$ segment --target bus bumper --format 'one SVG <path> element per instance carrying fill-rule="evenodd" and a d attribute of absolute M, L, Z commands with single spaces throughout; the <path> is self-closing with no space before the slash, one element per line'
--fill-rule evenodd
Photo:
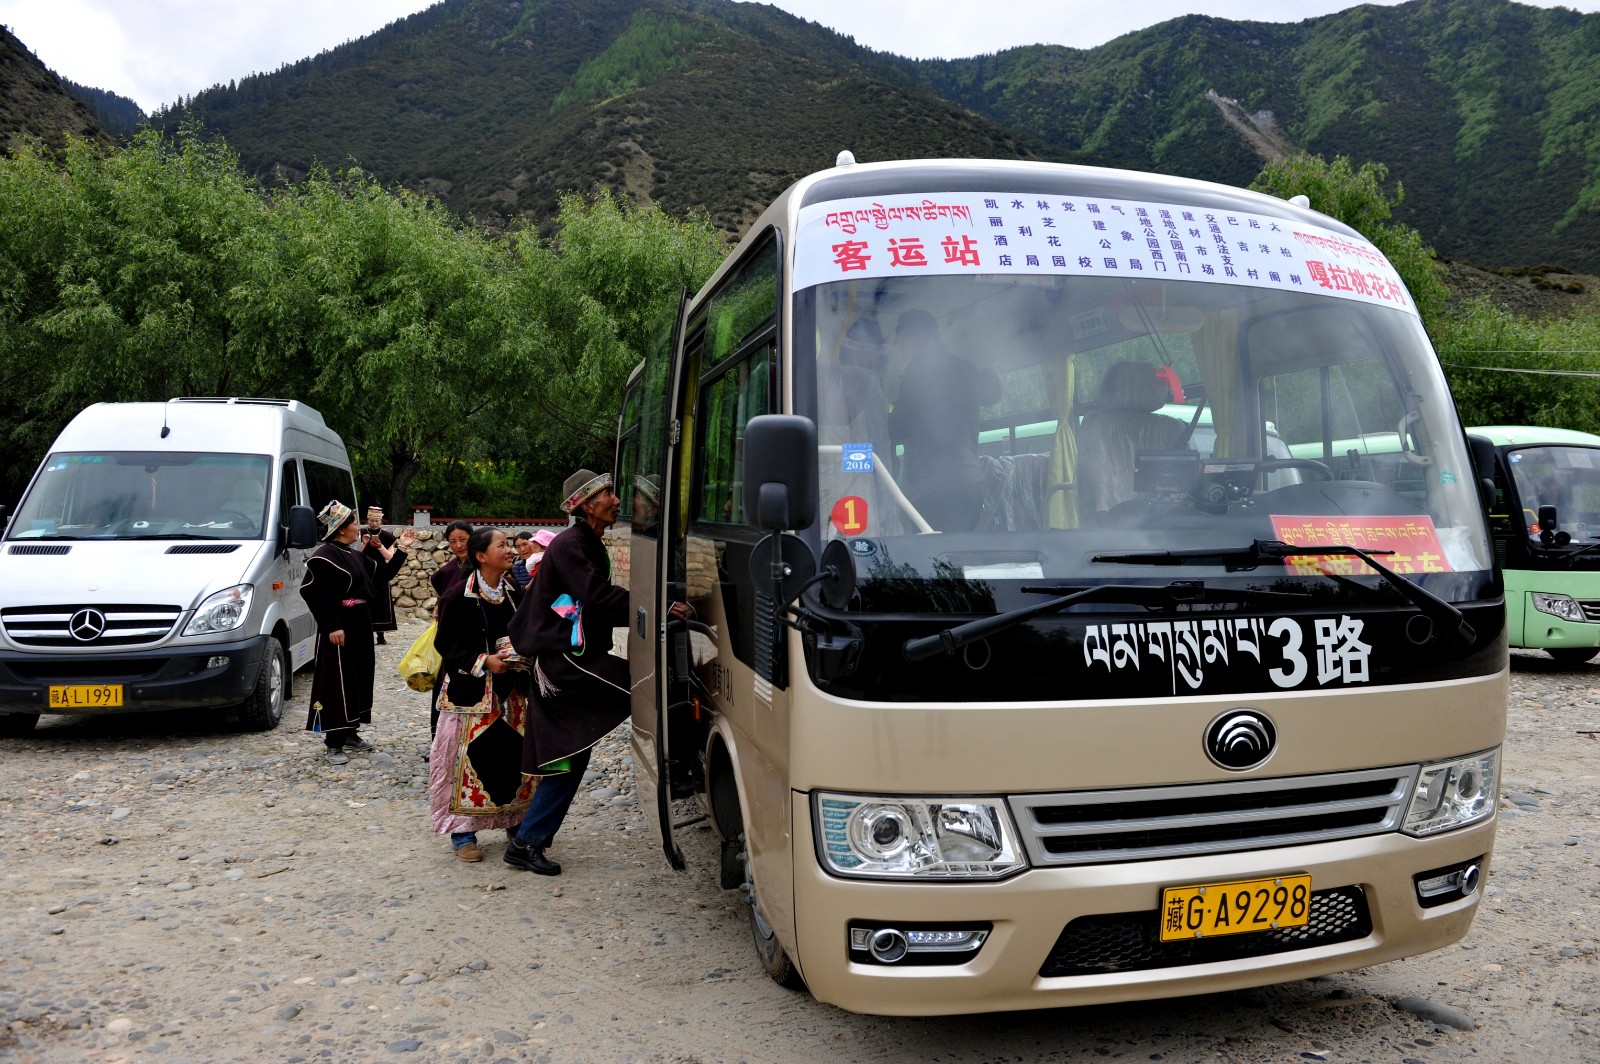
<path fill-rule="evenodd" d="M 795 839 L 795 959 L 814 997 L 853 1012 L 886 1015 L 936 1015 L 1058 1007 L 1212 993 L 1341 972 L 1440 949 L 1462 938 L 1470 928 L 1492 855 L 1496 819 L 1425 840 L 1393 833 L 1310 845 L 1181 859 L 1029 870 L 997 882 L 911 884 L 838 878 L 823 872 L 808 843 L 813 836 L 808 795 L 794 794 Z M 1346 930 L 1344 941 L 1300 944 L 1265 953 L 1260 932 L 1210 939 L 1230 953 L 1225 960 L 1185 959 L 1185 945 L 1157 943 L 1158 913 L 1162 888 L 1309 873 L 1314 894 L 1329 892 L 1343 904 L 1357 897 L 1367 922 Z M 902 928 L 917 924 L 992 929 L 980 948 L 957 963 L 911 964 L 862 963 L 851 958 L 849 929 L 852 923 Z M 1421 873 L 1476 863 L 1480 869 L 1476 893 L 1423 907 L 1415 878 Z"/>

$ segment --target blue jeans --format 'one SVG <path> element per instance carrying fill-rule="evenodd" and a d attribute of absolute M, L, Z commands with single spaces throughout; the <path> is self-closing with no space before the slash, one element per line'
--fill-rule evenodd
<path fill-rule="evenodd" d="M 559 829 L 581 784 L 591 758 L 592 748 L 571 756 L 572 769 L 565 773 L 541 777 L 530 804 L 514 836 L 517 842 L 530 849 L 541 850 L 550 846 L 556 833 Z"/>

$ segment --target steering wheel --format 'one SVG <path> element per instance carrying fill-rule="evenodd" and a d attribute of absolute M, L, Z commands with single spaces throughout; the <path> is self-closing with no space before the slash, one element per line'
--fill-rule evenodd
<path fill-rule="evenodd" d="M 1317 459 L 1292 458 L 1273 458 L 1262 460 L 1255 467 L 1256 473 L 1268 473 L 1284 469 L 1304 469 L 1321 474 L 1323 479 L 1330 481 L 1335 480 L 1335 474 L 1331 467 Z"/>

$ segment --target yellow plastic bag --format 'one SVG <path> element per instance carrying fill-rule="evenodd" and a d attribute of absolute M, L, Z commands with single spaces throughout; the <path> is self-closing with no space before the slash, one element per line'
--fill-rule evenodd
<path fill-rule="evenodd" d="M 435 648 L 436 622 L 431 622 L 402 656 L 398 666 L 398 672 L 412 690 L 423 692 L 431 691 L 442 664 L 441 659 Z"/>

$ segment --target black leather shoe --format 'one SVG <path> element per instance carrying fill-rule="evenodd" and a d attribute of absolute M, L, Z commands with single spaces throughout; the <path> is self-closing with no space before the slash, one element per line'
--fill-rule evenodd
<path fill-rule="evenodd" d="M 512 838 L 502 858 L 506 864 L 542 875 L 554 876 L 561 874 L 561 866 L 546 857 L 543 849 L 533 849 Z"/>

